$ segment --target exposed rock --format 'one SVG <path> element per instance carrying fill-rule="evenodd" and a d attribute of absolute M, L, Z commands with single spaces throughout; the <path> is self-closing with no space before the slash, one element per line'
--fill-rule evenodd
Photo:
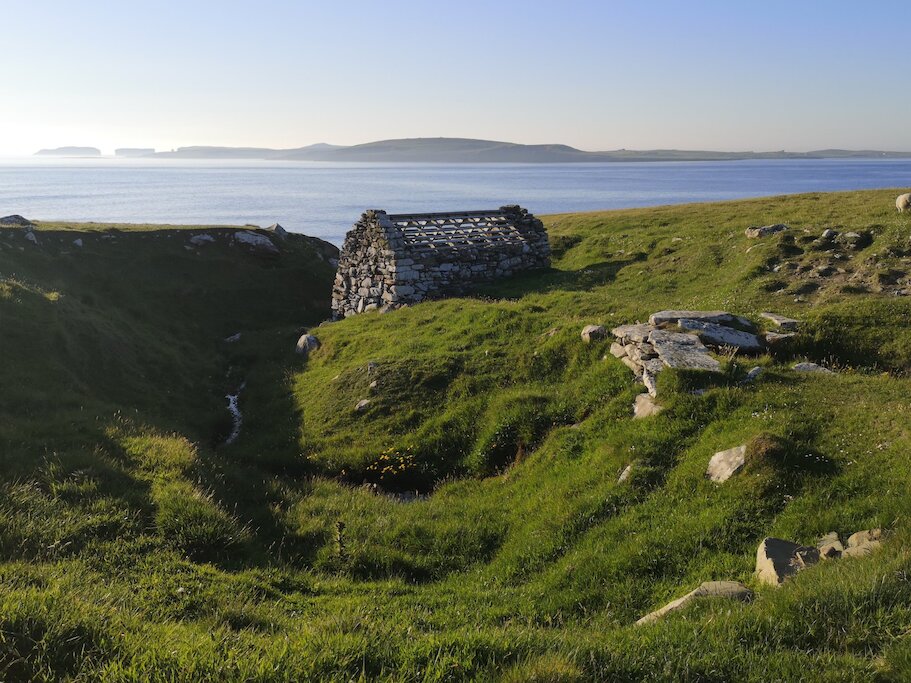
<path fill-rule="evenodd" d="M 837 237 L 839 233 L 832 229 L 826 229 L 821 233 L 820 239 L 826 241 L 832 241 Z"/>
<path fill-rule="evenodd" d="M 855 250 L 863 249 L 872 243 L 872 235 L 868 232 L 864 232 L 860 233 L 856 232 L 847 232 L 837 236 L 837 241 L 850 249 Z"/>
<path fill-rule="evenodd" d="M 680 319 L 678 323 L 679 327 L 685 330 L 695 332 L 704 343 L 719 346 L 733 346 L 745 351 L 757 351 L 763 348 L 762 342 L 756 335 L 714 323 L 688 319 Z"/>
<path fill-rule="evenodd" d="M 285 239 L 289 233 L 279 224 L 275 223 L 265 228 L 267 231 L 271 232 L 275 235 L 281 239 Z"/>
<path fill-rule="evenodd" d="M 646 369 L 644 368 L 641 376 L 642 384 L 646 387 L 648 395 L 653 398 L 657 396 L 657 372 L 650 369 Z"/>
<path fill-rule="evenodd" d="M 821 559 L 838 559 L 844 552 L 844 548 L 839 539 L 837 532 L 830 532 L 821 538 L 817 544 Z"/>
<path fill-rule="evenodd" d="M 264 256 L 277 256 L 281 253 L 269 237 L 250 231 L 238 231 L 234 233 L 234 241 L 249 249 L 252 253 Z"/>
<path fill-rule="evenodd" d="M 654 622 L 667 614 L 681 609 L 690 604 L 699 598 L 723 598 L 737 600 L 745 602 L 751 600 L 753 596 L 752 591 L 738 581 L 709 581 L 702 583 L 699 587 L 659 609 L 644 616 L 636 622 L 636 626 Z"/>
<path fill-rule="evenodd" d="M 613 342 L 610 347 L 610 354 L 617 358 L 622 358 L 626 355 L 626 351 L 623 345 L 616 342 Z"/>
<path fill-rule="evenodd" d="M 750 321 L 742 317 L 736 316 L 724 311 L 667 310 L 651 314 L 649 321 L 651 325 L 676 324 L 682 319 L 726 325 L 725 324 L 737 323 L 751 327 Z"/>
<path fill-rule="evenodd" d="M 809 362 L 801 362 L 791 366 L 794 371 L 811 373 L 834 374 L 833 371 L 826 368 L 815 363 Z"/>
<path fill-rule="evenodd" d="M 801 545 L 786 540 L 775 538 L 765 538 L 759 545 L 757 552 L 756 565 L 756 572 L 758 580 L 769 585 L 778 586 L 787 578 L 794 575 L 799 571 L 818 562 L 820 557 L 819 549 Z"/>
<path fill-rule="evenodd" d="M 878 529 L 873 529 L 860 531 L 853 534 L 847 539 L 847 547 L 843 553 L 845 557 L 860 557 L 868 555 L 881 546 L 882 531 Z"/>
<path fill-rule="evenodd" d="M 84 245 L 82 238 L 78 238 L 74 240 L 73 241 L 73 245 L 77 247 L 82 248 Z"/>
<path fill-rule="evenodd" d="M 316 336 L 306 333 L 301 335 L 297 342 L 295 349 L 296 353 L 304 356 L 308 356 L 310 351 L 317 349 L 322 345 Z"/>
<path fill-rule="evenodd" d="M 639 419 L 659 414 L 664 409 L 654 399 L 650 393 L 643 393 L 636 396 L 633 408 L 634 418 Z"/>
<path fill-rule="evenodd" d="M 356 412 L 361 413 L 365 411 L 369 407 L 371 403 L 371 399 L 362 399 L 356 404 L 355 409 Z"/>
<path fill-rule="evenodd" d="M 373 380 L 368 386 L 368 388 L 371 394 L 376 392 L 376 391 L 378 387 L 378 380 Z"/>
<path fill-rule="evenodd" d="M 587 325 L 582 330 L 581 337 L 586 343 L 590 343 L 593 341 L 603 339 L 607 334 L 606 329 L 600 325 Z"/>
<path fill-rule="evenodd" d="M 0 217 L 0 226 L 5 227 L 35 227 L 32 222 L 20 215 L 8 215 L 10 216 Z"/>
<path fill-rule="evenodd" d="M 746 449 L 747 448 L 745 444 L 724 451 L 716 452 L 710 460 L 705 474 L 713 481 L 718 483 L 722 483 L 726 481 L 743 467 L 745 463 Z"/>
<path fill-rule="evenodd" d="M 642 365 L 625 356 L 619 359 L 637 376 L 641 376 L 642 372 Z"/>
<path fill-rule="evenodd" d="M 752 382 L 759 378 L 763 372 L 763 368 L 759 366 L 755 366 L 749 370 L 743 381 L 746 382 Z"/>
<path fill-rule="evenodd" d="M 201 246 L 205 244 L 214 242 L 215 238 L 211 235 L 207 234 L 200 234 L 192 236 L 189 240 L 189 243 L 194 246 Z"/>
<path fill-rule="evenodd" d="M 762 312 L 759 316 L 770 321 L 776 325 L 781 332 L 793 332 L 798 330 L 800 322 L 797 320 L 773 313 L 769 312 Z"/>
<path fill-rule="evenodd" d="M 38 241 L 36 234 L 29 229 L 24 235 L 25 239 L 37 245 Z"/>
<path fill-rule="evenodd" d="M 240 331 L 223 339 L 224 342 L 229 343 L 235 343 L 240 340 L 241 336 Z"/>
<path fill-rule="evenodd" d="M 366 366 L 368 376 L 377 373 L 379 369 L 379 364 L 374 361 L 369 361 Z"/>
<path fill-rule="evenodd" d="M 762 238 L 783 231 L 790 229 L 786 224 L 775 224 L 760 227 L 752 226 L 745 230 L 745 235 L 749 238 Z"/>
<path fill-rule="evenodd" d="M 623 345 L 631 343 L 642 343 L 646 341 L 650 333 L 655 329 L 653 325 L 649 324 L 629 324 L 616 327 L 611 332 Z"/>
<path fill-rule="evenodd" d="M 661 330 L 655 330 L 648 336 L 648 341 L 654 348 L 660 359 L 667 367 L 716 371 L 720 370 L 720 363 L 710 356 L 706 348 L 696 335 L 672 332 Z"/>

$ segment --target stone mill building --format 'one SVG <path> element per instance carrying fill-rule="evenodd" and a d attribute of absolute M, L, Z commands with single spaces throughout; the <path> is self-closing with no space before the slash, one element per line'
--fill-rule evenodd
<path fill-rule="evenodd" d="M 332 298 L 333 317 L 340 318 L 375 309 L 389 309 L 430 298 L 463 294 L 473 285 L 506 277 L 523 270 L 546 268 L 550 263 L 547 234 L 540 220 L 519 206 L 504 206 L 497 210 L 410 214 L 389 214 L 381 210 L 367 210 L 346 236 L 339 260 Z"/>

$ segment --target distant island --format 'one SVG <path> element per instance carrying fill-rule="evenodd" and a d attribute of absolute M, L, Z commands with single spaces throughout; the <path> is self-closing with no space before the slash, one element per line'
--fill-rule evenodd
<path fill-rule="evenodd" d="M 35 153 L 35 156 L 49 156 L 72 157 L 90 157 L 101 156 L 101 151 L 97 148 L 91 147 L 69 146 L 65 146 L 52 149 L 42 149 Z"/>
<path fill-rule="evenodd" d="M 153 148 L 123 148 L 115 150 L 115 156 L 125 158 L 155 158 L 233 160 L 282 160 L 336 162 L 485 163 L 545 163 L 721 161 L 764 159 L 859 159 L 863 158 L 892 159 L 911 158 L 911 152 L 829 149 L 804 152 L 775 151 L 771 152 L 732 152 L 664 149 L 650 150 L 620 150 L 592 152 L 561 144 L 530 145 L 497 141 L 442 137 L 438 138 L 413 138 L 386 140 L 348 146 L 320 143 L 294 149 L 277 149 L 254 147 L 190 146 L 156 153 Z M 41 150 L 35 154 L 46 156 L 100 156 L 99 149 L 84 147 L 62 147 L 51 150 Z"/>
<path fill-rule="evenodd" d="M 119 148 L 114 151 L 116 157 L 133 158 L 154 155 L 156 150 L 153 148 Z"/>

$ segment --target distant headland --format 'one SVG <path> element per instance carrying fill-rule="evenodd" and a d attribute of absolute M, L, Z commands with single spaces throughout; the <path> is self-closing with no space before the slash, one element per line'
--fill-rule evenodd
<path fill-rule="evenodd" d="M 763 159 L 842 159 L 859 158 L 894 159 L 911 158 L 911 152 L 829 149 L 804 152 L 775 151 L 771 152 L 736 152 L 664 149 L 648 150 L 620 150 L 592 152 L 561 144 L 530 145 L 496 141 L 442 137 L 385 140 L 349 146 L 343 146 L 321 143 L 293 149 L 278 149 L 251 147 L 192 146 L 161 152 L 148 148 L 117 149 L 115 153 L 117 157 L 231 160 L 289 160 L 347 162 L 476 163 L 546 163 L 716 161 Z M 100 150 L 93 148 L 63 147 L 52 150 L 41 150 L 36 154 L 50 156 L 100 156 Z"/>
<path fill-rule="evenodd" d="M 65 146 L 51 149 L 42 149 L 35 153 L 35 156 L 81 157 L 88 157 L 101 156 L 101 152 L 98 148 L 92 147 L 70 146 Z"/>

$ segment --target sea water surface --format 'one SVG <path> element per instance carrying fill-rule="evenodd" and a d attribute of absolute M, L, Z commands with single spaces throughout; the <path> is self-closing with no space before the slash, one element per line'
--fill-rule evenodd
<path fill-rule="evenodd" d="M 506 204 L 519 204 L 538 214 L 708 201 L 791 193 L 911 186 L 911 159 L 758 160 L 713 162 L 633 162 L 560 164 L 404 164 L 178 160 L 101 158 L 0 160 L 0 216 L 15 213 L 37 220 L 195 224 L 282 224 L 286 229 L 341 243 L 345 233 L 365 208 L 386 209 L 389 213 L 498 208 Z"/>

